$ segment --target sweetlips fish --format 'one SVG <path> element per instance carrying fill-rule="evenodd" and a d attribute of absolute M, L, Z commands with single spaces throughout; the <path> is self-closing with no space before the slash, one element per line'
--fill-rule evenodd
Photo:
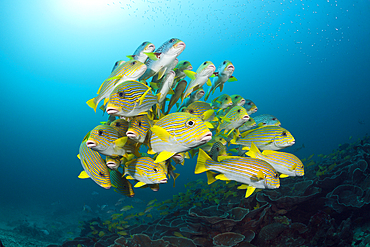
<path fill-rule="evenodd" d="M 254 102 L 248 99 L 246 99 L 244 107 L 245 107 L 249 115 L 253 114 L 253 113 L 257 112 L 258 109 Z"/>
<path fill-rule="evenodd" d="M 86 102 L 90 107 L 94 109 L 95 113 L 98 105 L 101 100 L 105 99 L 104 105 L 106 105 L 108 98 L 115 88 L 125 81 L 131 80 L 135 80 L 141 76 L 145 72 L 147 68 L 145 64 L 136 60 L 131 60 L 120 65 L 115 69 L 113 71 L 109 77 L 104 81 L 97 92 L 98 96 L 89 100 Z"/>
<path fill-rule="evenodd" d="M 152 133 L 150 144 L 153 152 L 158 154 L 155 162 L 161 162 L 167 160 L 177 153 L 182 152 L 186 152 L 211 140 L 212 136 L 212 132 L 207 127 L 201 119 L 188 113 L 178 112 L 176 113 L 172 113 L 165 116 L 155 123 L 151 129 Z"/>
<path fill-rule="evenodd" d="M 142 143 L 144 142 L 150 129 L 152 126 L 152 122 L 147 115 L 142 115 L 131 118 L 129 125 L 129 127 L 126 133 L 126 136 L 132 140 L 137 142 Z"/>
<path fill-rule="evenodd" d="M 127 57 L 131 59 L 133 59 L 139 61 L 143 63 L 145 63 L 145 62 L 148 57 L 149 56 L 145 53 L 150 53 L 154 51 L 155 50 L 155 46 L 153 43 L 146 41 L 147 42 L 143 42 L 135 51 L 133 55 L 128 55 Z"/>
<path fill-rule="evenodd" d="M 158 104 L 162 107 L 160 108 L 164 108 L 164 104 L 166 99 L 167 94 L 171 91 L 172 93 L 172 84 L 174 83 L 175 73 L 175 72 L 171 70 L 164 76 L 159 85 L 157 92 Z"/>
<path fill-rule="evenodd" d="M 115 69 L 119 67 L 121 65 L 127 61 L 121 60 L 117 60 L 119 61 L 116 61 L 112 69 L 112 72 L 110 73 L 113 73 Z"/>
<path fill-rule="evenodd" d="M 156 75 L 152 77 L 152 82 L 150 84 L 152 85 L 153 83 L 157 84 L 155 83 L 161 82 L 164 78 L 165 77 L 167 76 L 169 72 L 174 70 L 174 69 L 178 63 L 178 59 L 176 58 L 166 69 L 166 71 L 164 75 L 163 75 L 161 79 L 158 79 L 158 75 L 160 74 L 156 74 Z M 155 87 L 154 89 L 156 89 Z M 172 87 L 171 88 L 172 90 Z"/>
<path fill-rule="evenodd" d="M 218 161 L 214 161 L 207 153 L 200 149 L 195 170 L 195 175 L 203 172 L 207 172 L 208 184 L 212 183 L 216 180 L 234 181 L 246 184 L 240 188 L 247 188 L 246 197 L 252 194 L 256 187 L 263 189 L 265 188 L 270 189 L 280 188 L 280 184 L 279 175 L 271 165 L 265 161 L 248 157 L 230 156 L 219 156 Z M 221 173 L 217 175 L 210 171 L 215 171 Z"/>
<path fill-rule="evenodd" d="M 254 143 L 252 142 L 250 150 L 245 154 L 251 157 L 263 160 L 267 162 L 275 168 L 277 172 L 282 173 L 281 177 L 292 176 L 304 176 L 304 168 L 303 164 L 300 159 L 293 154 L 289 153 L 269 150 L 265 150 L 261 153 Z"/>
<path fill-rule="evenodd" d="M 200 148 L 205 151 L 208 152 L 210 152 L 212 148 L 214 143 L 219 142 L 224 145 L 227 145 L 228 141 L 225 139 L 229 138 L 225 135 L 218 133 L 220 134 L 213 135 L 211 140 L 205 144 L 199 147 Z M 193 155 L 191 156 L 194 157 L 197 151 L 196 152 L 194 148 L 193 150 L 190 150 L 189 153 Z"/>
<path fill-rule="evenodd" d="M 221 88 L 220 89 L 220 92 L 222 92 L 224 84 L 226 81 L 233 82 L 231 81 L 236 81 L 236 78 L 232 76 L 233 73 L 235 69 L 234 65 L 229 61 L 228 60 L 224 60 L 219 66 L 216 73 L 217 73 L 217 77 L 214 80 L 211 87 L 209 89 L 204 99 L 207 100 L 212 92 L 212 95 L 217 87 Z"/>
<path fill-rule="evenodd" d="M 249 130 L 257 126 L 257 125 L 254 119 L 250 117 L 248 121 L 247 121 L 238 128 L 239 132 L 241 132 Z"/>
<path fill-rule="evenodd" d="M 158 74 L 158 80 L 162 78 L 166 71 L 167 67 L 171 65 L 178 55 L 180 55 L 186 46 L 184 42 L 176 38 L 172 38 L 163 44 L 153 53 L 146 53 L 150 57 L 146 62 L 147 68 L 146 72 L 141 76 L 140 80 L 146 80 L 154 75 Z"/>
<path fill-rule="evenodd" d="M 125 164 L 125 173 L 127 179 L 134 179 L 138 181 L 134 187 L 140 187 L 146 185 L 163 183 L 167 183 L 167 178 L 166 176 L 167 172 L 164 168 L 163 164 L 155 163 L 151 157 L 139 157 L 141 158 L 134 159 L 130 161 Z"/>
<path fill-rule="evenodd" d="M 133 186 L 132 185 L 122 173 L 117 170 L 110 170 L 110 178 L 112 186 L 113 187 L 115 192 L 119 193 L 128 197 L 133 197 L 135 194 L 133 190 Z"/>
<path fill-rule="evenodd" d="M 106 164 L 108 168 L 116 170 L 118 169 L 121 163 L 121 159 L 120 156 L 106 156 Z"/>
<path fill-rule="evenodd" d="M 295 143 L 295 140 L 291 133 L 285 129 L 279 126 L 264 126 L 249 130 L 241 133 L 241 137 L 235 137 L 229 142 L 232 144 L 241 145 L 247 147 L 251 147 L 252 142 L 261 150 L 279 150 L 291 146 Z"/>
<path fill-rule="evenodd" d="M 135 81 L 125 81 L 115 88 L 111 94 L 109 98 L 109 102 L 106 108 L 106 112 L 111 115 L 125 117 L 131 117 L 139 115 L 147 114 L 147 111 L 151 109 L 152 106 L 158 103 L 157 97 L 152 94 L 151 88 L 139 82 Z"/>
<path fill-rule="evenodd" d="M 182 112 L 186 112 L 198 117 L 203 120 L 206 124 L 208 128 L 213 128 L 214 126 L 208 122 L 211 121 L 218 121 L 218 118 L 215 116 L 214 111 L 209 103 L 208 103 L 201 101 L 195 101 L 185 108 L 183 108 Z"/>
<path fill-rule="evenodd" d="M 179 61 L 179 62 L 174 69 L 175 73 L 175 82 L 178 82 L 182 80 L 186 77 L 186 73 L 185 75 L 184 70 L 189 70 L 190 72 L 193 68 L 190 62 L 185 60 L 181 60 L 183 61 Z M 173 87 L 178 86 L 174 84 Z"/>
<path fill-rule="evenodd" d="M 219 109 L 221 110 L 233 105 L 233 104 L 232 100 L 230 96 L 226 94 L 224 94 L 212 100 L 212 107 L 215 108 Z"/>
<path fill-rule="evenodd" d="M 186 107 L 192 103 L 201 99 L 205 93 L 205 91 L 201 88 L 197 90 L 192 92 L 190 96 L 190 97 L 184 99 L 184 100 L 178 108 L 177 111 L 181 111 L 182 109 L 182 108 Z"/>
<path fill-rule="evenodd" d="M 127 137 L 119 137 L 117 130 L 109 125 L 98 125 L 91 131 L 89 136 L 86 142 L 86 146 L 90 148 L 95 151 L 99 152 L 101 154 L 108 156 L 124 155 L 127 151 L 123 148 L 127 141 Z"/>
<path fill-rule="evenodd" d="M 207 83 L 208 87 L 212 85 L 210 80 L 209 78 L 214 75 L 212 74 L 214 73 L 216 68 L 214 64 L 210 61 L 206 61 L 201 65 L 200 65 L 196 72 L 195 72 L 188 70 L 184 70 L 184 72 L 191 80 L 188 87 L 184 93 L 183 97 L 182 98 L 182 102 L 185 98 L 189 97 L 192 92 L 195 91 L 200 88 L 206 83 Z"/>
<path fill-rule="evenodd" d="M 267 126 L 281 126 L 281 122 L 274 116 L 270 114 L 261 114 L 263 115 L 259 115 L 255 117 L 254 118 L 254 119 L 258 127 Z"/>
<path fill-rule="evenodd" d="M 110 123 L 110 126 L 117 130 L 119 137 L 123 137 L 126 136 L 126 133 L 129 127 L 129 122 L 124 119 L 117 119 Z"/>
<path fill-rule="evenodd" d="M 235 94 L 230 96 L 233 104 L 231 105 L 234 106 L 245 106 L 243 105 L 247 102 L 246 101 L 241 95 Z"/>
<path fill-rule="evenodd" d="M 225 116 L 221 117 L 222 121 L 221 122 L 217 128 L 217 132 L 220 132 L 221 130 L 225 130 L 224 132 L 225 134 L 229 132 L 229 134 L 235 129 L 240 127 L 242 125 L 247 121 L 249 120 L 249 116 L 247 113 L 246 109 L 241 106 L 234 106 Z"/>
<path fill-rule="evenodd" d="M 214 143 L 209 153 L 211 158 L 215 161 L 217 161 L 218 156 L 227 156 L 227 149 L 225 145 L 218 141 Z"/>
<path fill-rule="evenodd" d="M 109 170 L 105 162 L 102 158 L 98 152 L 91 149 L 86 145 L 87 140 L 85 139 L 80 145 L 78 157 L 84 170 L 78 177 L 82 179 L 86 178 L 90 178 L 96 183 L 103 188 L 108 189 L 111 187 L 110 175 Z"/>
<path fill-rule="evenodd" d="M 178 82 L 174 91 L 174 93 L 171 97 L 167 108 L 166 115 L 169 114 L 169 113 L 171 109 L 181 97 L 187 85 L 187 81 L 186 80 L 182 80 Z"/>

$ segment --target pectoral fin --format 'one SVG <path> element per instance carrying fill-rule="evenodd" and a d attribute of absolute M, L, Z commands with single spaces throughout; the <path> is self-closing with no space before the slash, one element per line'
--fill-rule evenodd
<path fill-rule="evenodd" d="M 135 188 L 145 186 L 143 185 L 147 185 L 143 182 L 139 182 L 134 185 Z"/>
<path fill-rule="evenodd" d="M 128 137 L 122 137 L 117 139 L 114 141 L 114 142 L 117 147 L 122 148 L 123 148 L 126 143 L 128 139 Z"/>
<path fill-rule="evenodd" d="M 164 161 L 170 158 L 177 153 L 175 152 L 163 151 L 161 152 L 160 152 L 158 156 L 156 158 L 155 163 L 163 162 Z"/>
<path fill-rule="evenodd" d="M 82 170 L 84 171 L 81 171 L 81 172 L 78 177 L 78 178 L 83 179 L 85 179 L 90 178 L 88 174 L 87 175 L 86 171 Z"/>
<path fill-rule="evenodd" d="M 174 137 L 168 132 L 168 131 L 161 127 L 157 125 L 153 125 L 153 128 L 152 126 L 151 131 L 157 135 L 162 141 L 167 142 Z"/>
<path fill-rule="evenodd" d="M 186 75 L 187 76 L 191 79 L 193 80 L 196 79 L 196 75 L 198 75 L 194 72 L 189 70 L 185 70 L 183 71 Z"/>
<path fill-rule="evenodd" d="M 206 83 L 208 87 L 209 86 L 212 86 L 211 80 L 209 78 Z"/>

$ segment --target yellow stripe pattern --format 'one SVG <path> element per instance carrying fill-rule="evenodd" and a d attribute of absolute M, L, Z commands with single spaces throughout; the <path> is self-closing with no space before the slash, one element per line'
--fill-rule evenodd
<path fill-rule="evenodd" d="M 89 140 L 93 140 L 98 144 L 96 145 L 100 145 L 104 147 L 107 147 L 113 144 L 114 141 L 119 138 L 119 137 L 118 133 L 116 129 L 108 125 L 98 125 L 91 131 L 90 136 L 88 139 Z"/>

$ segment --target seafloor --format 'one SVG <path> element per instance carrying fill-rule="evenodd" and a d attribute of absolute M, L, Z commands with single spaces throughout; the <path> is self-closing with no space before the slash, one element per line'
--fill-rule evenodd
<path fill-rule="evenodd" d="M 305 173 L 304 178 L 290 177 L 281 180 L 281 188 L 274 190 L 261 190 L 244 199 L 245 190 L 238 190 L 235 182 L 226 183 L 222 181 L 218 181 L 208 186 L 204 180 L 198 180 L 187 184 L 187 192 L 174 195 L 173 199 L 154 203 L 139 214 L 132 214 L 124 212 L 112 213 L 109 218 L 94 218 L 83 222 L 85 212 L 74 213 L 53 211 L 43 205 L 33 208 L 15 208 L 3 206 L 0 221 L 0 240 L 5 247 L 20 246 L 114 246 L 144 247 L 149 246 L 234 246 L 238 247 L 255 246 L 370 246 L 370 175 L 370 143 L 368 135 L 354 142 L 341 144 L 332 153 L 304 159 Z"/>

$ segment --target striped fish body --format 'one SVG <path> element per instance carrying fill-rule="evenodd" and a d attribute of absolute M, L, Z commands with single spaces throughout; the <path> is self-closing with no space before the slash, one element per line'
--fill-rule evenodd
<path fill-rule="evenodd" d="M 119 137 L 123 137 L 126 136 L 126 133 L 129 127 L 129 122 L 123 119 L 118 119 L 111 122 L 110 126 L 116 129 L 119 135 Z"/>
<path fill-rule="evenodd" d="M 126 177 L 125 177 L 117 170 L 110 170 L 110 179 L 112 186 L 113 188 L 114 186 L 114 191 L 121 194 L 129 197 L 133 197 L 135 195 L 132 184 L 128 181 Z"/>
<path fill-rule="evenodd" d="M 108 168 L 111 169 L 117 170 L 119 167 L 121 163 L 120 156 L 106 156 L 106 161 L 105 161 Z"/>
<path fill-rule="evenodd" d="M 191 76 L 193 77 L 189 83 L 189 85 L 185 92 L 182 100 L 183 100 L 188 97 L 189 97 L 192 92 L 202 87 L 209 79 L 213 74 L 214 73 L 216 68 L 214 64 L 210 61 L 205 61 L 202 65 L 201 64 L 195 73 L 195 74 Z M 187 72 L 190 73 L 192 72 Z"/>
<path fill-rule="evenodd" d="M 152 125 L 152 121 L 149 119 L 147 115 L 142 115 L 131 118 L 129 125 L 129 127 L 126 133 L 127 137 L 136 142 L 143 143 L 145 140 L 150 129 Z"/>
<path fill-rule="evenodd" d="M 245 123 L 245 122 L 249 120 L 249 114 L 248 116 L 246 109 L 241 106 L 236 106 L 232 108 L 224 117 L 230 121 L 228 121 L 222 120 L 218 128 L 219 131 L 223 130 L 227 131 L 232 130 L 238 128 Z"/>
<path fill-rule="evenodd" d="M 176 103 L 180 98 L 182 93 L 183 93 L 187 85 L 187 81 L 186 80 L 182 80 L 178 82 L 174 91 L 174 94 L 171 96 L 166 113 L 166 115 L 169 114 L 169 113 L 171 109 Z"/>
<path fill-rule="evenodd" d="M 224 83 L 230 79 L 235 69 L 234 65 L 229 61 L 227 60 L 223 61 L 219 66 L 217 70 L 218 74 L 218 75 L 214 80 L 205 97 L 205 100 L 207 100 L 211 93 L 212 95 L 217 87 L 221 88 L 220 89 L 220 92 L 222 92 L 224 84 Z"/>
<path fill-rule="evenodd" d="M 175 72 L 171 70 L 171 71 L 168 72 L 163 79 L 160 84 L 158 91 L 157 91 L 159 95 L 158 97 L 159 97 L 158 101 L 161 106 L 165 101 L 167 95 L 170 90 L 171 88 L 172 90 L 172 84 L 174 83 L 175 73 Z"/>
<path fill-rule="evenodd" d="M 79 153 L 79 158 L 81 162 L 81 164 L 84 170 L 91 179 L 100 186 L 108 190 L 111 186 L 109 170 L 105 162 L 102 158 L 98 152 L 91 149 L 86 145 L 87 140 L 85 140 L 80 144 Z"/>
<path fill-rule="evenodd" d="M 134 59 L 143 63 L 145 63 L 145 62 L 148 57 L 144 52 L 153 52 L 155 49 L 155 47 L 153 43 L 149 42 L 143 42 L 135 51 L 132 57 Z"/>
<path fill-rule="evenodd" d="M 191 149 L 199 146 L 207 142 L 212 138 L 212 134 L 200 118 L 194 116 L 188 113 L 172 113 L 165 116 L 152 126 L 152 134 L 150 142 L 152 149 L 155 153 L 159 153 L 163 151 L 171 152 L 174 154 L 176 153 L 189 151 Z M 156 131 L 157 128 L 160 131 Z"/>
<path fill-rule="evenodd" d="M 231 97 L 229 95 L 225 94 L 222 95 L 218 97 L 213 100 L 212 101 L 212 107 L 217 109 L 221 109 L 221 110 L 226 108 L 232 106 L 233 103 Z"/>
<path fill-rule="evenodd" d="M 232 106 L 245 106 L 243 105 L 247 102 L 246 101 L 241 95 L 234 94 L 236 95 L 232 95 L 230 96 L 233 104 Z"/>
<path fill-rule="evenodd" d="M 253 118 L 249 118 L 249 120 L 247 121 L 238 128 L 240 132 L 246 131 L 251 129 L 255 127 L 256 125 L 256 123 L 254 119 Z"/>
<path fill-rule="evenodd" d="M 236 141 L 231 140 L 231 144 L 238 144 L 244 146 L 251 147 L 252 142 L 261 150 L 279 150 L 291 146 L 295 143 L 295 140 L 291 133 L 285 129 L 279 126 L 264 126 L 266 127 L 261 127 L 254 129 L 241 133 L 241 137 L 237 138 Z"/>
<path fill-rule="evenodd" d="M 181 111 L 189 113 L 195 116 L 200 118 L 204 121 L 212 121 L 215 117 L 215 115 L 210 104 L 202 101 L 195 101 Z M 212 111 L 213 113 L 208 116 L 210 117 L 205 118 L 204 113 L 208 111 Z"/>
<path fill-rule="evenodd" d="M 227 156 L 222 159 L 222 161 L 215 161 L 210 158 L 201 148 L 199 153 L 197 163 L 195 170 L 195 174 L 207 171 L 215 171 L 221 173 L 226 177 L 220 176 L 216 176 L 215 179 L 226 180 L 230 180 L 238 182 L 252 186 L 252 187 L 264 189 L 265 188 L 272 189 L 279 188 L 280 184 L 279 176 L 274 168 L 270 164 L 265 161 L 257 159 L 247 157 L 231 156 Z M 259 176 L 261 171 L 264 177 Z"/>
<path fill-rule="evenodd" d="M 160 46 L 154 53 L 159 54 L 156 61 L 149 58 L 146 62 L 147 68 L 146 72 L 144 73 L 140 79 L 141 80 L 146 80 L 151 77 L 159 73 L 158 80 L 162 78 L 166 71 L 167 67 L 171 65 L 178 55 L 180 55 L 185 48 L 185 43 L 182 41 L 176 38 L 172 38 Z"/>
<path fill-rule="evenodd" d="M 192 103 L 201 99 L 205 93 L 205 91 L 201 88 L 196 91 L 193 91 L 190 96 L 190 97 L 184 99 L 184 100 L 178 108 L 177 111 L 179 111 L 183 108 L 188 106 Z"/>
<path fill-rule="evenodd" d="M 253 114 L 253 113 L 257 112 L 258 109 L 254 102 L 248 99 L 247 99 L 244 106 L 246 109 L 249 115 Z"/>
<path fill-rule="evenodd" d="M 119 139 L 120 138 L 118 133 L 117 130 L 109 125 L 98 125 L 90 132 L 90 136 L 87 140 L 86 145 L 93 150 L 98 152 L 101 154 L 109 156 L 114 156 L 118 155 L 123 156 L 126 152 L 126 150 L 122 148 L 118 148 L 116 145 L 115 141 Z"/>
<path fill-rule="evenodd" d="M 263 114 L 261 115 L 255 116 L 254 119 L 258 127 L 267 126 L 281 126 L 281 122 L 274 116 L 270 114 Z"/>
<path fill-rule="evenodd" d="M 164 168 L 164 165 L 159 163 L 155 163 L 153 159 L 149 157 L 141 157 L 128 162 L 125 165 L 125 175 L 128 175 L 128 178 L 132 178 L 146 184 L 152 184 L 167 183 L 167 172 Z"/>
<path fill-rule="evenodd" d="M 268 150 L 264 150 L 262 154 L 253 143 L 251 148 L 246 154 L 251 157 L 263 160 L 267 162 L 274 167 L 277 172 L 287 175 L 292 176 L 304 176 L 304 168 L 303 164 L 300 159 L 293 154 L 283 152 Z"/>
<path fill-rule="evenodd" d="M 154 104 L 158 103 L 157 97 L 152 94 L 151 88 L 139 82 L 135 81 L 125 81 L 113 90 L 110 96 L 108 105 L 106 109 L 107 113 L 114 116 L 129 117 L 145 114 Z"/>
<path fill-rule="evenodd" d="M 190 62 L 189 61 L 181 60 L 183 61 L 179 61 L 179 62 L 176 66 L 174 70 L 175 72 L 175 82 L 177 82 L 182 80 L 186 77 L 186 73 L 185 75 L 184 70 L 190 70 L 190 72 L 193 68 Z M 175 84 L 174 86 L 176 86 Z"/>
<path fill-rule="evenodd" d="M 215 142 L 212 147 L 210 151 L 209 150 L 210 156 L 214 161 L 218 161 L 217 158 L 219 156 L 227 156 L 227 149 L 225 145 L 220 142 Z"/>
<path fill-rule="evenodd" d="M 123 82 L 129 80 L 135 80 L 145 73 L 147 67 L 145 64 L 136 60 L 130 60 L 130 61 L 120 64 L 102 84 L 98 91 L 98 96 L 88 101 L 86 103 L 96 111 L 98 105 L 101 100 L 108 98 L 114 89 Z"/>

